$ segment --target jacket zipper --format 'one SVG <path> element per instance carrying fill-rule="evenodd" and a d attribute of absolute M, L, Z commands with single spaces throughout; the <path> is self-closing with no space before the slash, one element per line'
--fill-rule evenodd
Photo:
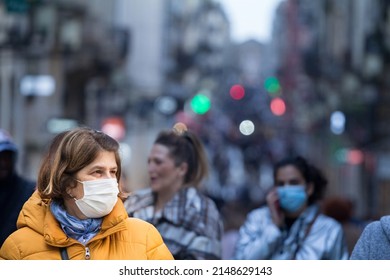
<path fill-rule="evenodd" d="M 90 259 L 90 251 L 89 247 L 85 247 L 85 259 L 88 260 Z"/>

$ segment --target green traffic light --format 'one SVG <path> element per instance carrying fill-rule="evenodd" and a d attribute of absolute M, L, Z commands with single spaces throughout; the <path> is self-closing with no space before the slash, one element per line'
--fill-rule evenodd
<path fill-rule="evenodd" d="M 264 86 L 268 93 L 274 94 L 280 91 L 281 87 L 278 79 L 274 77 L 269 77 L 265 80 L 264 85 Z"/>
<path fill-rule="evenodd" d="M 190 104 L 193 111 L 197 114 L 204 114 L 210 110 L 211 104 L 210 98 L 202 94 L 196 94 L 192 99 Z"/>

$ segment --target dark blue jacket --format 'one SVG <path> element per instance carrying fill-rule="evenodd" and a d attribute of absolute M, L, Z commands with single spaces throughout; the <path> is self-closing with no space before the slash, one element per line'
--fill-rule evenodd
<path fill-rule="evenodd" d="M 16 230 L 16 222 L 20 211 L 23 205 L 33 193 L 35 189 L 35 182 L 25 179 L 18 175 L 14 174 L 13 176 L 6 180 L 0 182 L 0 247 L 5 240 L 10 234 Z"/>

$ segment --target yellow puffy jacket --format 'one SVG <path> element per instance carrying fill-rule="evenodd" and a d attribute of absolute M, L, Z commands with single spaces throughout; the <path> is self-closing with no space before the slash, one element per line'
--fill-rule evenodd
<path fill-rule="evenodd" d="M 121 200 L 119 198 L 111 213 L 104 217 L 101 229 L 96 236 L 91 239 L 85 246 L 76 240 L 68 237 L 61 228 L 60 225 L 52 214 L 49 205 L 50 201 L 42 199 L 36 191 L 24 205 L 19 215 L 17 223 L 17 230 L 9 236 L 3 244 L 0 250 L 0 259 L 25 260 L 61 260 L 60 248 L 66 247 L 69 259 L 74 260 L 90 259 L 93 260 L 127 260 L 131 259 L 138 260 L 173 260 L 172 255 L 163 241 L 161 236 L 155 227 L 151 224 L 139 219 L 133 218 L 129 218 Z"/>

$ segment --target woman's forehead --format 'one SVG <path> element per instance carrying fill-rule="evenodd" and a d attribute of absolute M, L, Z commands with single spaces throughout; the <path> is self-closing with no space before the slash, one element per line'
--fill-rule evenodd
<path fill-rule="evenodd" d="M 115 153 L 110 151 L 100 151 L 94 161 L 87 166 L 87 167 L 91 168 L 95 167 L 116 168 L 117 166 L 116 160 Z"/>
<path fill-rule="evenodd" d="M 291 179 L 292 178 L 303 179 L 303 175 L 301 173 L 298 168 L 293 165 L 287 165 L 282 167 L 281 167 L 277 170 L 276 175 L 277 178 L 287 178 Z"/>

